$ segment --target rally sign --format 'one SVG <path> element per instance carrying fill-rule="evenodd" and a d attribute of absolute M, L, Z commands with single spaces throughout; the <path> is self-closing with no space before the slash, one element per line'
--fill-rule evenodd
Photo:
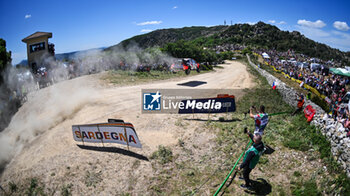
<path fill-rule="evenodd" d="M 190 99 L 186 100 L 182 100 L 180 104 L 183 107 L 179 107 L 179 109 L 178 113 L 180 114 L 201 113 L 221 113 L 234 112 L 236 109 L 235 102 L 235 98 L 233 95 L 223 94 L 224 95 L 219 95 L 215 98 Z"/>
<path fill-rule="evenodd" d="M 75 141 L 89 142 L 94 143 L 116 143 L 130 146 L 140 148 L 142 148 L 142 146 L 134 128 L 131 123 L 117 122 L 112 123 L 101 123 L 97 124 L 75 125 L 72 126 L 73 137 Z"/>

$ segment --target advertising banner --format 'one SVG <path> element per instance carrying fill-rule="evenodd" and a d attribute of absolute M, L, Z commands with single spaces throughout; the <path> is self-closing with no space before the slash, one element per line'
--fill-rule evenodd
<path fill-rule="evenodd" d="M 310 105 L 308 105 L 304 110 L 305 117 L 307 118 L 307 122 L 311 122 L 313 118 L 314 114 L 315 116 L 316 110 Z"/>
<path fill-rule="evenodd" d="M 98 124 L 74 125 L 72 127 L 73 137 L 75 141 L 87 142 L 98 143 L 116 143 L 124 145 L 132 146 L 133 147 L 142 148 L 140 141 L 132 124 L 130 123 L 100 123 Z"/>

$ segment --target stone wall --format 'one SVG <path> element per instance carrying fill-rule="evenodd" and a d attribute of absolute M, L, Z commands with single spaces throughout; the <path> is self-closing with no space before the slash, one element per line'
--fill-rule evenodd
<path fill-rule="evenodd" d="M 350 178 L 350 138 L 346 137 L 345 129 L 342 124 L 335 121 L 331 118 L 328 118 L 326 112 L 320 107 L 311 101 L 309 100 L 305 100 L 305 106 L 310 105 L 316 110 L 316 114 L 315 114 L 311 123 L 320 129 L 323 135 L 326 135 L 327 138 L 331 143 L 332 148 L 331 149 L 333 155 L 336 159 L 339 164 L 344 168 L 346 172 L 348 177 Z M 277 89 L 280 93 L 286 103 L 292 106 L 297 107 L 297 102 L 296 100 L 297 96 L 297 92 L 286 84 L 266 71 L 258 67 L 250 61 L 249 57 L 247 54 L 249 64 L 263 76 L 267 79 L 268 83 L 272 86 L 274 81 L 277 85 Z"/>

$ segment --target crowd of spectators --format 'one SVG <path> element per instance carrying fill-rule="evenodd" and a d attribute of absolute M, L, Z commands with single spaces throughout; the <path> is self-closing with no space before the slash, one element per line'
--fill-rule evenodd
<path fill-rule="evenodd" d="M 301 81 L 300 87 L 302 87 L 306 84 L 314 88 L 321 94 L 326 96 L 325 100 L 328 104 L 330 112 L 330 116 L 342 124 L 346 128 L 347 134 L 350 138 L 350 103 L 346 96 L 347 92 L 347 86 L 350 82 L 348 77 L 333 74 L 329 71 L 329 67 L 335 66 L 337 62 L 329 61 L 324 61 L 301 54 L 296 54 L 294 51 L 280 52 L 273 50 L 261 50 L 256 52 L 261 55 L 264 53 L 268 54 L 268 58 L 263 59 L 271 65 L 272 65 L 278 70 L 283 72 L 291 77 Z"/>

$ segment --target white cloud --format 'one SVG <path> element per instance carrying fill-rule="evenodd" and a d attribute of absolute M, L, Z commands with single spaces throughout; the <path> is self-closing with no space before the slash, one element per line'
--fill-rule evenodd
<path fill-rule="evenodd" d="M 171 9 L 177 9 L 178 7 L 179 6 L 175 6 Z"/>
<path fill-rule="evenodd" d="M 247 21 L 249 22 L 244 22 L 238 21 L 237 24 L 245 24 L 254 25 L 258 22 L 251 22 Z"/>
<path fill-rule="evenodd" d="M 314 28 L 322 28 L 327 25 L 321 20 L 318 20 L 314 22 L 305 20 L 304 19 L 302 20 L 298 20 L 297 24 L 298 24 L 305 27 Z"/>
<path fill-rule="evenodd" d="M 330 46 L 337 48 L 344 51 L 350 51 L 350 34 L 333 30 L 330 37 L 325 37 L 324 40 L 321 40 L 325 43 L 329 43 Z"/>
<path fill-rule="evenodd" d="M 333 23 L 333 27 L 337 29 L 342 31 L 346 31 L 350 29 L 350 28 L 347 24 L 346 22 L 336 21 Z"/>
<path fill-rule="evenodd" d="M 326 37 L 330 36 L 330 33 L 327 32 L 321 29 L 311 27 L 296 25 L 297 29 L 303 34 L 308 37 L 312 38 L 313 37 Z"/>
<path fill-rule="evenodd" d="M 143 33 L 147 33 L 153 31 L 150 29 L 143 29 L 139 32 Z"/>
<path fill-rule="evenodd" d="M 145 21 L 147 22 L 138 23 L 136 24 L 140 26 L 149 25 L 157 25 L 162 23 L 162 21 Z"/>
<path fill-rule="evenodd" d="M 245 22 L 250 25 L 254 25 L 258 22 Z"/>
<path fill-rule="evenodd" d="M 341 32 L 333 30 L 332 33 L 332 34 L 337 35 L 343 38 L 348 39 L 350 40 L 350 34 L 343 32 Z"/>
<path fill-rule="evenodd" d="M 324 43 L 332 47 L 337 48 L 344 51 L 350 51 L 350 34 L 347 33 L 334 30 L 329 32 L 326 31 L 321 29 L 306 27 L 304 26 L 296 25 L 297 30 L 299 31 L 307 37 L 315 41 L 319 42 Z"/>
<path fill-rule="evenodd" d="M 269 20 L 268 23 L 280 25 L 283 25 L 288 24 L 284 21 L 277 22 L 276 20 L 275 20 Z"/>
<path fill-rule="evenodd" d="M 27 19 L 31 18 L 31 14 L 26 14 L 25 17 L 25 19 Z"/>

